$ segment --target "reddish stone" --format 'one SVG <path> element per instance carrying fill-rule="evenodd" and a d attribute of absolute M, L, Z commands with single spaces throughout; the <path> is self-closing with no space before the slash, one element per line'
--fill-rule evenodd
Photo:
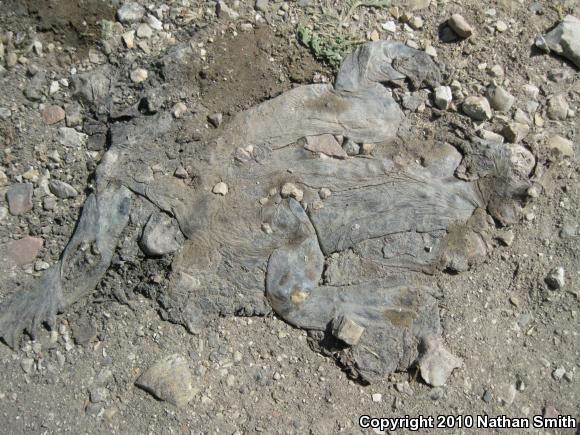
<path fill-rule="evenodd" d="M 44 124 L 51 125 L 57 123 L 65 119 L 65 111 L 61 107 L 53 105 L 54 106 L 49 106 L 43 109 L 41 113 Z"/>
<path fill-rule="evenodd" d="M 346 158 L 347 154 L 332 134 L 322 134 L 324 135 L 312 136 L 307 136 L 307 142 L 304 148 L 310 151 L 315 152 L 322 153 L 329 156 L 341 158 Z"/>
<path fill-rule="evenodd" d="M 10 213 L 13 215 L 20 215 L 30 211 L 33 207 L 32 199 L 33 187 L 31 183 L 18 183 L 11 185 L 7 193 L 7 197 Z"/>
<path fill-rule="evenodd" d="M 21 239 L 12 241 L 8 244 L 8 253 L 10 261 L 20 266 L 21 265 L 28 264 L 34 261 L 43 245 L 43 239 L 29 236 L 27 236 Z"/>

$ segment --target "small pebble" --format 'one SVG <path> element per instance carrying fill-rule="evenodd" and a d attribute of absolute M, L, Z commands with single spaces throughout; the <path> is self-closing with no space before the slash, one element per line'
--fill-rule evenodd
<path fill-rule="evenodd" d="M 473 33 L 473 29 L 467 22 L 464 17 L 459 14 L 455 14 L 447 21 L 452 30 L 459 36 L 463 38 L 469 38 Z"/>
<path fill-rule="evenodd" d="M 148 71 L 142 68 L 138 68 L 131 71 L 130 76 L 131 80 L 135 83 L 141 83 L 148 79 Z"/>
<path fill-rule="evenodd" d="M 222 182 L 219 182 L 213 187 L 212 192 L 215 194 L 223 196 L 227 195 L 228 191 L 228 187 L 226 183 Z"/>

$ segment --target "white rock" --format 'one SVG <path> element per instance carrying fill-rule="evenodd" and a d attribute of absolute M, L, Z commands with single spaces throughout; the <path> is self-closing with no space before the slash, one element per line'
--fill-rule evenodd
<path fill-rule="evenodd" d="M 219 182 L 213 187 L 212 192 L 215 194 L 224 196 L 227 195 L 228 191 L 228 187 L 226 183 L 222 182 Z"/>
<path fill-rule="evenodd" d="M 122 6 L 117 12 L 117 16 L 118 20 L 122 23 L 132 23 L 140 21 L 143 17 L 145 13 L 145 9 L 136 2 L 125 2 Z"/>
<path fill-rule="evenodd" d="M 441 338 L 435 338 L 431 337 L 425 340 L 426 350 L 420 359 L 418 364 L 422 378 L 428 384 L 435 387 L 444 386 L 453 370 L 462 366 L 462 360 L 452 354 L 443 346 Z"/>
<path fill-rule="evenodd" d="M 392 33 L 396 33 L 397 29 L 397 26 L 395 22 L 393 21 L 387 21 L 381 25 L 382 29 L 388 32 Z"/>
<path fill-rule="evenodd" d="M 148 71 L 142 68 L 137 68 L 132 71 L 131 70 L 130 76 L 131 80 L 135 83 L 140 83 L 148 79 Z"/>
<path fill-rule="evenodd" d="M 326 188 L 321 188 L 319 191 L 319 197 L 324 200 L 330 197 L 332 193 L 331 193 L 330 189 Z"/>
<path fill-rule="evenodd" d="M 282 197 L 284 198 L 291 197 L 295 199 L 300 202 L 303 198 L 303 191 L 298 188 L 295 184 L 291 183 L 285 183 L 282 187 L 280 192 Z"/>
<path fill-rule="evenodd" d="M 508 30 L 508 27 L 506 23 L 500 20 L 495 23 L 495 27 L 498 32 L 502 33 Z"/>
<path fill-rule="evenodd" d="M 126 47 L 130 49 L 134 48 L 134 42 L 135 32 L 134 30 L 130 30 L 130 31 L 123 33 L 122 38 L 124 43 Z"/>
<path fill-rule="evenodd" d="M 378 393 L 373 393 L 372 396 L 372 401 L 376 403 L 382 402 L 382 394 Z"/>
<path fill-rule="evenodd" d="M 435 88 L 434 97 L 434 103 L 439 109 L 446 110 L 449 108 L 452 101 L 452 92 L 450 86 L 440 86 Z"/>
<path fill-rule="evenodd" d="M 434 58 L 437 58 L 437 53 L 436 49 L 432 45 L 428 45 L 425 49 L 425 53 Z"/>
<path fill-rule="evenodd" d="M 153 29 L 157 31 L 159 31 L 163 30 L 163 24 L 159 19 L 154 16 L 150 14 L 148 14 L 146 20 L 148 25 Z"/>
<path fill-rule="evenodd" d="M 175 118 L 181 118 L 187 111 L 188 110 L 186 105 L 182 102 L 179 102 L 174 105 L 172 109 L 172 113 Z"/>

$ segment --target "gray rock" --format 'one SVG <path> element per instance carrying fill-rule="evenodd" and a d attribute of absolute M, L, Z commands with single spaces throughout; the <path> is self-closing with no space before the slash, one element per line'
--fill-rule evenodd
<path fill-rule="evenodd" d="M 66 199 L 76 197 L 78 194 L 77 190 L 69 184 L 65 182 L 58 180 L 51 180 L 49 183 L 49 188 L 52 193 L 56 196 L 61 199 Z"/>
<path fill-rule="evenodd" d="M 561 267 L 555 267 L 549 272 L 545 278 L 545 281 L 549 288 L 553 290 L 558 290 L 563 288 L 565 284 L 565 270 Z"/>
<path fill-rule="evenodd" d="M 220 113 L 215 113 L 208 116 L 208 121 L 216 128 L 218 128 L 221 124 L 223 120 L 223 115 Z"/>
<path fill-rule="evenodd" d="M 359 154 L 360 150 L 360 146 L 352 140 L 350 138 L 346 138 L 342 146 L 344 151 L 345 151 L 348 156 L 355 156 Z"/>
<path fill-rule="evenodd" d="M 218 0 L 216 7 L 216 11 L 219 18 L 224 18 L 228 19 L 235 20 L 239 18 L 239 14 L 234 10 L 227 5 L 224 1 Z"/>
<path fill-rule="evenodd" d="M 482 399 L 485 403 L 489 403 L 491 402 L 493 397 L 491 392 L 489 390 L 485 390 L 484 395 L 483 393 Z"/>
<path fill-rule="evenodd" d="M 140 241 L 140 246 L 143 252 L 148 256 L 157 257 L 165 255 L 176 251 L 180 246 L 181 234 L 179 229 L 174 220 L 162 213 L 153 213 L 150 217 L 143 231 Z"/>
<path fill-rule="evenodd" d="M 141 21 L 145 14 L 145 8 L 135 2 L 125 2 L 117 12 L 117 16 L 118 20 L 122 23 L 132 23 Z"/>
<path fill-rule="evenodd" d="M 577 236 L 578 234 L 578 229 L 577 225 L 569 224 L 565 224 L 562 228 L 559 233 L 560 237 L 565 239 L 568 238 L 572 238 Z"/>
<path fill-rule="evenodd" d="M 186 358 L 178 354 L 174 354 L 163 358 L 157 362 L 141 375 L 136 382 L 136 386 L 143 389 L 159 399 L 170 403 L 178 407 L 183 407 L 188 404 L 191 400 L 199 391 L 194 384 L 194 380 Z"/>
<path fill-rule="evenodd" d="M 439 109 L 446 110 L 448 109 L 452 101 L 452 92 L 450 86 L 440 86 L 434 89 L 434 103 Z"/>
<path fill-rule="evenodd" d="M 46 74 L 42 71 L 38 71 L 32 76 L 27 85 L 25 89 L 24 93 L 27 98 L 32 101 L 38 101 L 42 99 L 42 92 L 45 85 L 46 78 Z"/>
<path fill-rule="evenodd" d="M 144 39 L 148 39 L 152 37 L 153 35 L 153 30 L 148 24 L 144 23 L 143 23 L 138 26 L 137 31 L 136 33 L 138 37 Z"/>
<path fill-rule="evenodd" d="M 490 86 L 487 91 L 487 95 L 492 108 L 499 111 L 506 112 L 510 110 L 513 105 L 515 101 L 515 97 L 506 91 L 503 87 L 499 86 Z"/>
<path fill-rule="evenodd" d="M 262 12 L 267 12 L 269 0 L 256 0 L 255 5 L 255 9 Z"/>
<path fill-rule="evenodd" d="M 71 104 L 65 108 L 66 123 L 67 127 L 75 127 L 81 125 L 82 121 L 81 105 L 74 103 L 76 104 Z"/>
<path fill-rule="evenodd" d="M 21 215 L 29 211 L 33 208 L 32 198 L 33 190 L 33 185 L 29 183 L 17 183 L 10 186 L 6 195 L 7 195 L 9 210 L 12 215 Z"/>
<path fill-rule="evenodd" d="M 97 327 L 95 321 L 91 318 L 85 316 L 73 324 L 72 331 L 74 340 L 77 345 L 84 346 L 94 341 L 97 335 Z"/>
<path fill-rule="evenodd" d="M 549 100 L 547 114 L 550 119 L 555 120 L 565 120 L 568 115 L 569 105 L 564 94 L 561 94 L 554 96 Z"/>
<path fill-rule="evenodd" d="M 463 112 L 468 116 L 474 120 L 479 121 L 489 120 L 492 116 L 491 108 L 489 102 L 485 97 L 475 96 L 470 96 L 465 99 L 462 106 Z"/>
<path fill-rule="evenodd" d="M 58 131 L 58 139 L 60 144 L 66 147 L 76 147 L 84 145 L 87 139 L 87 135 L 83 133 L 77 131 L 73 128 L 65 127 L 61 127 Z"/>
<path fill-rule="evenodd" d="M 530 128 L 527 124 L 517 123 L 519 122 L 514 122 L 507 125 L 503 130 L 503 134 L 506 140 L 511 143 L 518 143 L 526 137 L 530 130 Z"/>
<path fill-rule="evenodd" d="M 12 113 L 12 112 L 9 108 L 1 107 L 0 108 L 0 120 L 6 121 L 7 120 L 11 117 Z"/>
<path fill-rule="evenodd" d="M 551 51 L 568 59 L 576 65 L 580 69 L 580 20 L 572 15 L 567 15 L 561 23 L 554 29 L 544 36 L 539 36 L 536 40 L 535 45 L 539 48 L 548 52 Z"/>
<path fill-rule="evenodd" d="M 93 403 L 97 403 L 106 402 L 109 396 L 109 391 L 107 388 L 103 387 L 93 387 L 90 391 L 90 401 Z"/>

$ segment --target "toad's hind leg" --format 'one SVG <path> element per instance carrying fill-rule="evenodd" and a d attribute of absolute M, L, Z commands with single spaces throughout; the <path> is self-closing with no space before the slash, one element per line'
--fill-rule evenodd
<path fill-rule="evenodd" d="M 274 251 L 268 260 L 266 288 L 268 298 L 277 314 L 290 323 L 301 328 L 324 331 L 331 330 L 333 335 L 353 347 L 352 353 L 357 372 L 366 380 L 400 369 L 406 369 L 418 357 L 418 345 L 423 338 L 440 333 L 438 310 L 434 299 L 423 288 L 392 280 L 376 280 L 362 284 L 337 287 L 333 286 L 318 286 L 324 264 L 324 258 L 314 229 L 303 209 L 296 201 L 290 199 L 288 208 L 300 223 L 300 233 L 296 234 L 285 244 Z"/>
<path fill-rule="evenodd" d="M 120 235 L 128 221 L 131 192 L 124 187 L 118 188 L 109 187 L 105 190 L 89 196 L 85 202 L 79 222 L 59 261 L 55 264 L 39 279 L 31 283 L 27 289 L 18 292 L 0 306 L 0 336 L 10 347 L 14 348 L 22 331 L 34 335 L 41 323 L 46 322 L 51 326 L 55 323 L 56 314 L 95 288 L 109 266 Z"/>

